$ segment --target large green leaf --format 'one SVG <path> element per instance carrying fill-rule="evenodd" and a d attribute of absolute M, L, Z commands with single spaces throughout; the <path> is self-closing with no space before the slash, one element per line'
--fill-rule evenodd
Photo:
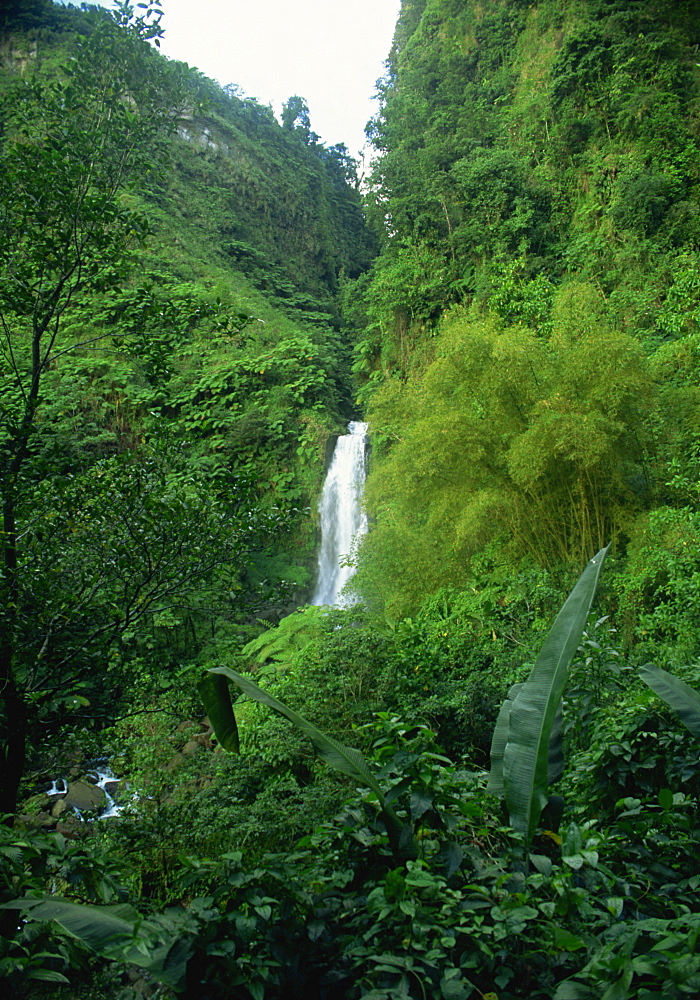
<path fill-rule="evenodd" d="M 115 956 L 133 945 L 138 927 L 142 919 L 139 913 L 128 904 L 102 907 L 78 904 L 58 898 L 47 898 L 27 897 L 6 903 L 3 908 L 21 909 L 26 919 L 55 922 L 69 934 L 97 953 L 107 957 Z"/>
<path fill-rule="evenodd" d="M 131 905 L 97 906 L 85 905 L 58 898 L 27 898 L 12 901 L 1 908 L 21 909 L 26 920 L 52 921 L 94 953 L 106 959 L 121 961 L 146 969 L 159 981 L 176 989 L 183 988 L 187 962 L 192 950 L 191 942 L 182 936 L 180 928 L 165 917 L 156 917 L 146 921 Z"/>
<path fill-rule="evenodd" d="M 239 753 L 240 749 L 238 728 L 231 702 L 228 684 L 225 677 L 209 672 L 198 683 L 198 691 L 208 717 L 219 742 L 224 749 L 233 753 Z"/>
<path fill-rule="evenodd" d="M 250 680 L 226 667 L 218 667 L 210 669 L 210 673 L 222 675 L 233 681 L 247 697 L 271 708 L 292 722 L 311 742 L 318 756 L 328 765 L 372 790 L 377 796 L 392 847 L 398 854 L 411 856 L 414 852 L 413 838 L 407 838 L 402 824 L 391 807 L 387 803 L 382 789 L 360 752 L 325 734 L 298 713 L 288 707 Z M 217 717 L 226 719 L 226 712 L 222 711 Z M 215 723 L 210 713 L 210 720 Z"/>
<path fill-rule="evenodd" d="M 560 697 L 555 715 L 549 737 L 549 743 L 547 777 L 548 784 L 551 784 L 562 777 L 564 770 L 564 763 L 562 739 L 563 716 L 562 701 Z"/>
<path fill-rule="evenodd" d="M 560 738 L 556 737 L 556 720 L 567 678 L 569 663 L 580 642 L 590 609 L 607 549 L 599 551 L 589 563 L 557 617 L 527 680 L 512 700 L 509 711 L 502 711 L 497 724 L 496 754 L 492 771 L 491 787 L 495 790 L 502 786 L 513 828 L 523 833 L 527 843 L 532 839 L 541 813 L 548 801 L 548 782 L 561 773 Z M 555 733 L 554 746 L 550 748 L 550 740 Z M 507 737 L 503 732 L 507 723 Z"/>
<path fill-rule="evenodd" d="M 503 780 L 503 765 L 505 749 L 509 741 L 511 712 L 515 699 L 523 686 L 523 683 L 517 683 L 510 688 L 499 712 L 493 734 L 490 754 L 491 768 L 487 789 L 491 794 L 503 795 L 505 791 Z M 563 758 L 561 734 L 563 721 L 562 705 L 560 700 L 550 734 L 549 743 L 547 779 L 550 785 L 563 775 Z"/>
<path fill-rule="evenodd" d="M 682 722 L 694 736 L 700 738 L 700 694 L 693 688 L 685 682 L 664 670 L 654 665 L 649 664 L 641 667 L 638 672 L 643 681 L 676 712 Z"/>
<path fill-rule="evenodd" d="M 511 686 L 499 712 L 493 734 L 490 755 L 491 768 L 487 788 L 488 792 L 495 795 L 504 795 L 505 791 L 503 777 L 503 765 L 505 750 L 509 738 L 510 728 L 510 716 L 514 701 L 523 684 L 519 683 Z"/>
<path fill-rule="evenodd" d="M 381 787 L 372 773 L 362 755 L 358 750 L 348 747 L 322 732 L 302 716 L 282 703 L 252 681 L 226 667 L 211 668 L 211 673 L 223 675 L 233 681 L 247 697 L 266 705 L 285 717 L 310 739 L 319 757 L 332 767 L 360 782 L 374 791 L 381 803 L 385 800 Z"/>

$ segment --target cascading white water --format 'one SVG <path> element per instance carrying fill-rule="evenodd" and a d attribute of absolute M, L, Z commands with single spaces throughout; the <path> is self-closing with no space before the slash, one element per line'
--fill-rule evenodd
<path fill-rule="evenodd" d="M 344 607 L 352 603 L 351 599 L 341 596 L 341 592 L 353 574 L 355 569 L 351 562 L 359 539 L 367 531 L 367 520 L 361 505 L 361 501 L 365 478 L 365 454 L 367 423 L 351 422 L 348 426 L 349 433 L 338 438 L 330 467 L 323 488 L 319 509 L 321 532 L 321 543 L 318 562 L 318 580 L 312 604 Z"/>
<path fill-rule="evenodd" d="M 91 783 L 102 789 L 105 797 L 105 805 L 99 810 L 98 819 L 105 819 L 120 815 L 123 810 L 123 806 L 116 804 L 113 795 L 116 791 L 116 785 L 120 783 L 122 779 L 117 779 L 108 764 L 108 758 L 100 758 L 86 765 L 89 769 L 86 773 L 88 777 L 93 779 Z M 51 786 L 45 793 L 49 796 L 65 795 L 69 792 L 70 784 L 66 778 L 53 779 Z M 80 819 L 84 818 L 82 813 L 74 804 L 73 811 Z"/>

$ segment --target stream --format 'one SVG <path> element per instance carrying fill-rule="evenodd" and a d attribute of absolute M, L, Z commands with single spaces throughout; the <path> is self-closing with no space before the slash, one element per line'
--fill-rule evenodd
<path fill-rule="evenodd" d="M 368 528 L 367 519 L 361 504 L 366 474 L 367 424 L 353 421 L 348 424 L 348 433 L 338 438 L 325 481 L 319 505 L 319 515 L 321 531 L 316 589 L 311 603 L 318 606 L 349 607 L 357 601 L 345 588 L 356 570 L 353 562 L 359 541 Z M 82 779 L 76 781 L 60 778 L 54 780 L 44 794 L 52 798 L 63 797 L 74 815 L 84 820 L 107 819 L 120 815 L 125 807 L 116 801 L 118 784 L 125 784 L 117 779 L 109 766 L 108 757 L 91 760 L 85 765 Z M 105 804 L 98 806 L 88 790 L 92 787 L 102 789 Z M 86 803 L 81 807 L 81 797 Z"/>
<path fill-rule="evenodd" d="M 105 819 L 117 816 L 123 811 L 123 806 L 114 801 L 118 785 L 122 783 L 120 779 L 116 778 L 108 763 L 108 758 L 98 758 L 87 763 L 83 772 L 85 777 L 89 779 L 90 786 L 101 789 L 104 795 L 105 802 L 103 806 L 99 807 L 95 816 L 92 809 L 82 808 L 71 799 L 71 789 L 87 784 L 84 779 L 76 782 L 70 782 L 64 778 L 54 779 L 45 794 L 52 796 L 65 796 L 74 815 L 82 819 Z"/>

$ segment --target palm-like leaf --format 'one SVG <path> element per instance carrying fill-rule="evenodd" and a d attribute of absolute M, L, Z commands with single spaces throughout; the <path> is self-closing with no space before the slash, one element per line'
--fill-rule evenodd
<path fill-rule="evenodd" d="M 590 561 L 553 624 L 528 679 L 502 709 L 495 729 L 490 784 L 491 791 L 503 791 L 513 828 L 523 833 L 527 843 L 531 840 L 541 813 L 548 800 L 547 790 L 548 782 L 561 774 L 560 738 L 557 734 L 557 718 L 572 656 L 580 643 L 607 550 L 603 549 Z"/>
<path fill-rule="evenodd" d="M 224 676 L 233 681 L 246 696 L 273 709 L 294 724 L 311 742 L 318 756 L 330 766 L 372 790 L 377 796 L 392 847 L 398 854 L 410 856 L 415 853 L 411 838 L 406 837 L 403 825 L 386 801 L 383 791 L 360 752 L 325 734 L 298 713 L 288 707 L 250 680 L 226 667 L 211 668 L 210 673 Z M 231 725 L 227 718 L 228 711 L 233 714 L 229 699 L 228 710 L 223 703 L 215 714 L 217 721 L 226 727 Z M 210 719 L 218 737 L 215 721 L 210 712 Z"/>
<path fill-rule="evenodd" d="M 219 742 L 224 749 L 234 753 L 240 753 L 239 737 L 237 725 L 231 702 L 229 690 L 225 677 L 208 672 L 200 681 L 198 685 L 198 691 L 208 717 Z"/>
<path fill-rule="evenodd" d="M 487 787 L 487 791 L 495 795 L 504 795 L 505 791 L 503 776 L 503 766 L 505 749 L 508 742 L 510 730 L 510 716 L 514 701 L 523 685 L 519 683 L 511 686 L 499 712 L 493 734 L 490 755 L 491 768 Z"/>
<path fill-rule="evenodd" d="M 639 668 L 640 678 L 677 713 L 681 721 L 690 731 L 695 736 L 700 738 L 700 693 L 679 678 L 656 666 L 649 664 Z"/>
<path fill-rule="evenodd" d="M 509 740 L 511 711 L 515 700 L 524 684 L 518 683 L 510 688 L 499 712 L 493 734 L 490 754 L 491 768 L 487 789 L 492 794 L 501 795 L 505 793 L 503 777 L 503 765 L 505 750 Z M 560 700 L 550 734 L 549 742 L 547 780 L 549 785 L 557 780 L 563 775 L 563 759 L 561 735 L 563 720 L 562 705 Z"/>
<path fill-rule="evenodd" d="M 192 952 L 192 942 L 182 934 L 182 926 L 172 925 L 164 916 L 145 919 L 130 905 L 97 906 L 81 904 L 59 898 L 43 898 L 28 897 L 5 904 L 0 908 L 21 910 L 25 920 L 52 921 L 94 953 L 106 959 L 121 961 L 144 968 L 161 982 L 176 989 L 184 987 L 187 962 Z"/>

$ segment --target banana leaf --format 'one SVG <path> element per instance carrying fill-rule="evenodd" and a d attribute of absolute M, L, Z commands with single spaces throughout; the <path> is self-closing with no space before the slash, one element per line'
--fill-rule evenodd
<path fill-rule="evenodd" d="M 499 712 L 493 734 L 490 755 L 491 768 L 487 788 L 488 792 L 495 795 L 505 795 L 503 776 L 503 765 L 505 750 L 508 741 L 510 730 L 510 715 L 515 698 L 522 687 L 522 682 L 511 686 Z"/>
<path fill-rule="evenodd" d="M 560 697 L 549 738 L 549 745 L 547 779 L 548 784 L 552 784 L 563 776 L 564 768 L 564 763 L 562 739 L 563 715 L 562 701 Z"/>
<path fill-rule="evenodd" d="M 319 758 L 331 767 L 352 778 L 361 785 L 370 788 L 377 797 L 392 848 L 398 856 L 411 858 L 415 856 L 416 850 L 412 836 L 407 836 L 407 832 L 395 812 L 385 800 L 384 792 L 359 751 L 345 745 L 322 732 L 302 716 L 279 701 L 248 678 L 238 674 L 225 666 L 210 669 L 211 674 L 221 675 L 233 681 L 247 697 L 271 708 L 286 718 L 310 740 Z M 229 697 L 228 708 L 223 700 L 213 715 L 208 713 L 218 739 L 217 723 L 223 725 L 225 733 L 231 728 L 227 713 L 234 714 Z"/>
<path fill-rule="evenodd" d="M 523 683 L 517 683 L 510 688 L 499 712 L 493 734 L 490 754 L 491 768 L 487 789 L 489 793 L 502 796 L 505 792 L 503 780 L 503 762 L 510 731 L 510 715 L 515 699 L 523 686 Z M 549 785 L 562 777 L 564 767 L 561 735 L 563 722 L 562 704 L 560 700 L 550 734 L 549 745 L 547 779 Z"/>
<path fill-rule="evenodd" d="M 648 663 L 639 669 L 639 674 L 642 680 L 677 713 L 681 721 L 695 737 L 700 738 L 700 693 L 685 682 L 664 670 Z"/>
<path fill-rule="evenodd" d="M 167 918 L 159 917 L 145 919 L 129 904 L 99 906 L 77 903 L 59 898 L 43 898 L 27 897 L 11 901 L 0 908 L 20 910 L 27 921 L 52 921 L 94 953 L 105 959 L 124 962 L 145 969 L 158 981 L 177 990 L 184 988 L 187 962 L 193 950 L 192 941 L 183 934 L 183 927 L 170 924 Z"/>
<path fill-rule="evenodd" d="M 230 752 L 238 754 L 240 750 L 238 727 L 232 707 L 228 684 L 224 676 L 208 673 L 198 682 L 198 691 L 207 715 L 219 742 L 224 749 Z"/>
<path fill-rule="evenodd" d="M 599 551 L 589 563 L 558 615 L 535 662 L 529 677 L 512 699 L 501 709 L 495 730 L 490 788 L 497 791 L 502 787 L 513 828 L 524 834 L 526 843 L 531 842 L 541 813 L 548 801 L 547 784 L 562 772 L 560 727 L 556 722 L 561 709 L 561 700 L 568 676 L 569 663 L 580 642 L 597 586 L 607 548 Z"/>

